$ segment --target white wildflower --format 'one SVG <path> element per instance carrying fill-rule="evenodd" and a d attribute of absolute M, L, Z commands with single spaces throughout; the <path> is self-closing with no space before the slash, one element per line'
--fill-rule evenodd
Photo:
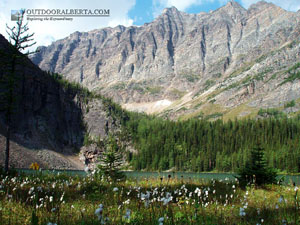
<path fill-rule="evenodd" d="M 167 192 L 166 195 L 166 197 L 164 197 L 160 200 L 163 201 L 163 205 L 167 205 L 171 200 L 172 202 L 173 197 L 172 197 L 171 193 Z"/>
<path fill-rule="evenodd" d="M 258 207 L 257 212 L 257 214 L 260 215 L 260 209 Z"/>
<path fill-rule="evenodd" d="M 115 192 L 117 192 L 119 189 L 116 187 L 114 187 L 113 190 Z"/>
<path fill-rule="evenodd" d="M 126 209 L 126 213 L 124 217 L 125 219 L 130 220 L 130 216 L 131 210 L 130 209 Z"/>
<path fill-rule="evenodd" d="M 31 187 L 29 190 L 28 194 L 31 195 L 33 193 L 34 189 L 34 187 Z"/>
<path fill-rule="evenodd" d="M 159 223 L 159 225 L 163 225 L 164 217 L 160 217 L 158 221 Z"/>
<path fill-rule="evenodd" d="M 126 199 L 128 200 L 124 201 L 124 204 L 128 204 L 127 205 L 130 203 L 130 199 Z"/>
<path fill-rule="evenodd" d="M 240 214 L 239 212 L 240 216 L 245 216 L 246 215 L 245 210 L 244 208 L 240 208 Z"/>
<path fill-rule="evenodd" d="M 61 203 L 63 201 L 64 195 L 66 193 L 63 193 L 60 199 Z"/>
<path fill-rule="evenodd" d="M 95 210 L 95 215 L 98 216 L 98 220 L 101 221 L 102 221 L 103 217 L 102 219 L 103 205 L 101 204 L 98 206 L 100 207 Z"/>

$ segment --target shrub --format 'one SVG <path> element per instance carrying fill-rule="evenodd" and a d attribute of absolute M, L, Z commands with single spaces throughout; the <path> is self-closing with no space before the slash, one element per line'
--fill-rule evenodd
<path fill-rule="evenodd" d="M 296 104 L 294 100 L 293 100 L 289 102 L 287 102 L 284 106 L 284 108 L 294 107 Z"/>

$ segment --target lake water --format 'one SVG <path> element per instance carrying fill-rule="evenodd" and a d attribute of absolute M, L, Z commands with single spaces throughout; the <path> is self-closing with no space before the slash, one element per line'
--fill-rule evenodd
<path fill-rule="evenodd" d="M 213 179 L 219 180 L 223 180 L 227 179 L 232 181 L 236 178 L 234 176 L 237 174 L 225 173 L 204 173 L 182 172 L 155 172 L 133 171 L 124 171 L 125 174 L 128 178 L 140 180 L 152 178 L 168 178 L 169 174 L 173 178 L 187 180 L 196 180 L 207 181 Z M 82 170 L 43 170 L 42 173 L 58 174 L 59 172 L 60 174 L 64 173 L 68 175 L 74 176 L 78 175 L 79 176 L 86 176 L 86 172 Z M 300 185 L 300 175 L 279 175 L 278 178 L 282 178 L 283 176 L 284 180 L 283 183 L 286 184 L 293 184 L 294 181 L 297 185 Z M 35 173 L 36 171 L 29 169 L 17 169 L 18 171 L 26 173 Z"/>

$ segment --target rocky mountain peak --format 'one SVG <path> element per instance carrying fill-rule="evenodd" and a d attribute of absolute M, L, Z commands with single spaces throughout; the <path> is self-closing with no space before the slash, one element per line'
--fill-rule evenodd
<path fill-rule="evenodd" d="M 165 8 L 162 12 L 163 16 L 164 14 L 171 15 L 178 15 L 176 14 L 180 13 L 178 9 L 176 7 L 172 6 L 173 7 Z"/>
<path fill-rule="evenodd" d="M 210 13 L 189 14 L 179 11 L 174 7 L 164 9 L 163 13 L 152 22 L 136 28 L 120 26 L 113 28 L 105 28 L 91 32 L 83 33 L 75 38 L 67 38 L 58 41 L 32 57 L 33 62 L 39 65 L 42 69 L 54 71 L 62 74 L 68 79 L 80 82 L 89 88 L 111 97 L 116 101 L 129 109 L 137 109 L 145 111 L 163 102 L 168 102 L 168 106 L 174 103 L 178 104 L 193 99 L 193 101 L 210 92 L 214 92 L 214 88 L 219 91 L 230 84 L 231 80 L 226 78 L 243 74 L 245 80 L 242 84 L 240 97 L 229 97 L 226 93 L 229 88 L 222 92 L 222 101 L 215 97 L 211 99 L 205 97 L 196 104 L 201 110 L 206 102 L 216 102 L 229 108 L 250 100 L 253 91 L 253 87 L 256 89 L 264 78 L 261 74 L 276 72 L 293 64 L 296 59 L 297 47 L 300 42 L 299 29 L 300 14 L 288 12 L 270 3 L 260 2 L 253 5 L 247 10 L 235 1 L 230 1 L 224 6 Z M 289 48 L 282 50 L 283 46 L 290 46 Z M 253 76 L 256 78 L 250 79 L 245 76 Z M 275 100 L 271 95 L 267 98 Z M 188 104 L 185 109 L 192 108 Z M 292 98 L 286 97 L 284 101 Z M 251 83 L 247 83 L 249 79 Z"/>
<path fill-rule="evenodd" d="M 245 11 L 245 10 L 238 2 L 234 1 L 228 1 L 226 5 L 222 7 L 224 10 L 228 10 L 241 11 Z"/>
<path fill-rule="evenodd" d="M 257 12 L 261 12 L 267 9 L 270 10 L 276 10 L 280 9 L 283 10 L 283 9 L 275 5 L 275 4 L 264 1 L 260 1 L 256 3 L 251 5 L 250 6 L 248 10 L 248 11 L 253 12 L 253 11 Z"/>
<path fill-rule="evenodd" d="M 236 23 L 242 20 L 245 16 L 247 12 L 247 10 L 241 6 L 238 2 L 234 1 L 229 1 L 226 5 L 215 11 L 215 13 L 221 20 L 225 20 L 223 19 L 227 18 L 231 19 Z"/>
<path fill-rule="evenodd" d="M 184 12 L 180 12 L 176 7 L 173 6 L 169 8 L 165 8 L 160 16 L 157 17 L 158 20 L 165 20 L 165 21 L 167 24 L 170 19 L 172 20 L 176 20 L 178 22 L 182 20 L 182 16 L 184 15 Z"/>

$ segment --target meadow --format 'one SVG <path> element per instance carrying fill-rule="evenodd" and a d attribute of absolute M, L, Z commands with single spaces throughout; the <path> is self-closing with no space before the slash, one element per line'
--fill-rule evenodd
<path fill-rule="evenodd" d="M 251 185 L 241 189 L 237 181 L 232 181 L 228 179 L 218 180 L 185 180 L 171 177 L 140 179 L 142 180 L 129 179 L 117 182 L 108 181 L 96 174 L 90 174 L 86 177 L 72 176 L 64 174 L 44 174 L 38 172 L 31 174 L 0 175 L 0 225 L 29 224 L 57 225 L 64 224 L 72 225 L 119 224 L 157 224 L 161 225 L 172 224 L 207 224 L 300 224 L 299 211 L 298 187 L 285 185 L 266 185 L 262 189 Z"/>

